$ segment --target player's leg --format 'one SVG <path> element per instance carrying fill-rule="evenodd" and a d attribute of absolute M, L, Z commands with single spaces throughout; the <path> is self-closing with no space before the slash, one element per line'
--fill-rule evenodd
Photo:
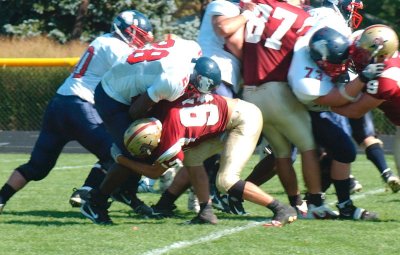
<path fill-rule="evenodd" d="M 59 122 L 62 122 L 63 116 L 63 112 L 58 111 L 63 104 L 56 96 L 49 104 L 46 109 L 42 123 L 41 131 L 32 151 L 31 156 L 28 162 L 18 167 L 13 171 L 8 180 L 2 187 L 0 191 L 0 212 L 11 197 L 20 190 L 25 187 L 26 184 L 31 181 L 40 181 L 46 177 L 54 166 L 64 146 L 69 140 L 69 138 L 64 136 L 59 128 Z"/>
<path fill-rule="evenodd" d="M 382 141 L 376 138 L 372 116 L 370 112 L 358 119 L 348 119 L 352 129 L 352 134 L 355 141 L 364 148 L 367 159 L 371 161 L 375 166 L 380 174 L 384 182 L 391 188 L 393 192 L 398 192 L 400 189 L 400 181 L 398 177 L 394 175 L 393 171 L 389 168 L 385 158 Z"/>
<path fill-rule="evenodd" d="M 315 139 L 318 143 L 329 152 L 332 157 L 331 174 L 331 178 L 336 191 L 336 195 L 338 199 L 337 206 L 340 214 L 339 217 L 345 219 L 360 219 L 367 220 L 376 219 L 377 215 L 364 209 L 355 207 L 350 197 L 350 164 L 356 159 L 356 149 L 351 139 L 342 128 L 338 126 L 328 118 L 323 117 L 323 113 L 312 112 L 311 114 Z M 362 211 L 362 215 L 358 213 Z"/>

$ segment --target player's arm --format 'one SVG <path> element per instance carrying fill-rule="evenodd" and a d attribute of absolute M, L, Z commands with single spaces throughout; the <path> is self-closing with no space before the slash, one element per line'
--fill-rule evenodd
<path fill-rule="evenodd" d="M 135 120 L 144 117 L 146 113 L 150 110 L 155 103 L 149 96 L 147 90 L 146 92 L 142 94 L 136 98 L 133 98 L 129 109 L 129 114 L 133 120 Z"/>
<path fill-rule="evenodd" d="M 140 162 L 130 159 L 126 157 L 121 154 L 122 155 L 118 155 L 115 159 L 116 162 L 125 167 L 138 174 L 143 175 L 152 179 L 156 179 L 160 177 L 168 168 L 166 168 L 158 162 L 157 161 L 153 164 L 152 165 L 145 163 Z"/>
<path fill-rule="evenodd" d="M 340 106 L 348 103 L 352 101 L 357 100 L 356 99 L 360 92 L 364 87 L 365 83 L 364 83 L 358 78 L 356 78 L 348 83 L 344 86 L 340 87 L 336 87 L 332 88 L 330 92 L 327 94 L 323 96 L 321 96 L 314 100 L 314 104 L 315 103 L 319 105 L 334 106 Z"/>
<path fill-rule="evenodd" d="M 332 111 L 344 116 L 351 118 L 360 118 L 364 115 L 369 111 L 377 107 L 382 103 L 385 101 L 383 100 L 377 99 L 367 94 L 363 94 L 359 100 L 353 103 L 337 107 L 331 107 Z"/>
<path fill-rule="evenodd" d="M 230 36 L 233 34 L 245 25 L 247 21 L 246 17 L 244 15 L 240 15 L 233 17 L 228 17 L 219 15 L 217 16 L 213 16 L 212 21 L 215 32 L 220 36 L 225 38 Z"/>

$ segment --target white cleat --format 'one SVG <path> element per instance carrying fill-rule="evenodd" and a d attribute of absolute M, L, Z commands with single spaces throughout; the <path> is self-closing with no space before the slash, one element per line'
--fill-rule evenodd
<path fill-rule="evenodd" d="M 198 200 L 192 189 L 190 189 L 188 195 L 188 210 L 197 213 L 201 212 L 200 211 L 200 205 Z"/>
<path fill-rule="evenodd" d="M 387 180 L 387 185 L 389 186 L 393 193 L 398 193 L 396 192 L 400 191 L 400 181 L 399 177 L 392 175 L 394 176 L 390 176 Z"/>

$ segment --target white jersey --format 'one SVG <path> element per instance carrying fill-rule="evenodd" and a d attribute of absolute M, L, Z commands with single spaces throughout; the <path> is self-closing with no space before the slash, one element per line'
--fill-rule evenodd
<path fill-rule="evenodd" d="M 154 102 L 158 102 L 163 99 L 170 101 L 174 101 L 184 93 L 189 81 L 189 77 L 192 72 L 195 64 L 191 62 L 193 58 L 198 58 L 201 54 L 201 49 L 196 41 L 180 39 L 170 39 L 156 44 L 151 45 L 135 51 L 126 58 L 117 62 L 104 76 L 101 82 L 105 92 L 112 98 L 121 103 L 128 105 L 131 103 L 131 98 L 147 92 L 149 96 Z"/>
<path fill-rule="evenodd" d="M 224 49 L 225 39 L 217 34 L 213 28 L 212 19 L 213 16 L 219 16 L 234 17 L 240 14 L 240 10 L 238 6 L 226 0 L 217 0 L 209 3 L 207 6 L 198 35 L 198 41 L 203 51 L 203 55 L 212 58 L 219 65 L 221 72 L 222 80 L 232 85 L 236 94 L 239 90 L 239 84 L 241 80 L 240 67 L 241 69 L 241 62 L 232 54 Z"/>
<path fill-rule="evenodd" d="M 342 15 L 331 8 L 322 7 L 310 10 L 310 13 L 315 20 L 315 25 L 308 31 L 306 35 L 298 39 L 295 45 L 294 53 L 288 75 L 289 84 L 297 98 L 311 110 L 316 110 L 319 108 L 313 101 L 321 96 L 327 95 L 335 85 L 331 80 L 331 77 L 325 74 L 311 58 L 309 52 L 308 44 L 310 39 L 314 32 L 321 28 L 326 26 L 336 30 L 348 37 L 351 35 L 351 31 Z M 321 110 L 325 109 L 323 106 Z"/>
<path fill-rule="evenodd" d="M 96 38 L 89 46 L 85 53 L 81 57 L 73 72 L 70 75 L 58 89 L 56 93 L 67 96 L 74 95 L 79 97 L 93 104 L 94 104 L 94 90 L 101 80 L 102 76 L 109 70 L 114 63 L 120 59 L 124 58 L 134 50 L 128 46 L 129 45 L 109 33 Z"/>

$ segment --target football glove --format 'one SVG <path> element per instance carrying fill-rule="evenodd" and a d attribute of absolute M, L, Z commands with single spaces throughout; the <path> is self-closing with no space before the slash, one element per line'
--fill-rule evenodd
<path fill-rule="evenodd" d="M 110 149 L 110 153 L 115 162 L 117 162 L 117 158 L 122 155 L 122 152 L 118 146 L 114 143 L 113 143 Z"/>
<path fill-rule="evenodd" d="M 374 79 L 380 76 L 382 73 L 385 67 L 386 66 L 382 63 L 371 63 L 373 64 L 369 64 L 359 75 L 360 80 L 365 83 L 369 82 L 369 81 Z"/>

